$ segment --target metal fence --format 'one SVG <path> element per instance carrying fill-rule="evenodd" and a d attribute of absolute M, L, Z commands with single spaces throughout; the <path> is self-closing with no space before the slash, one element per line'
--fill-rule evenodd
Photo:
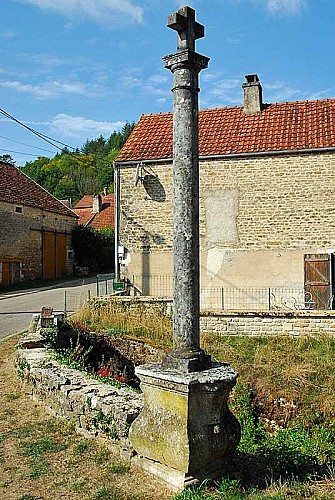
<path fill-rule="evenodd" d="M 281 310 L 310 310 L 316 308 L 316 302 L 313 298 L 312 294 L 301 287 L 292 288 L 286 287 L 242 287 L 238 288 L 218 287 L 201 287 L 200 292 L 200 306 L 202 310 L 227 310 L 258 311 Z M 130 275 L 126 278 L 132 283 L 135 295 L 149 296 L 163 298 L 172 298 L 173 292 L 173 277 L 161 275 Z M 332 301 L 330 300 L 327 309 L 332 308 Z"/>
<path fill-rule="evenodd" d="M 168 275 L 130 275 L 126 277 L 133 284 L 134 290 L 135 295 L 150 296 L 164 298 L 172 298 L 173 292 L 173 277 Z"/>
<path fill-rule="evenodd" d="M 231 288 L 217 287 L 209 288 L 201 288 L 201 309 L 209 309 L 262 311 L 275 310 L 291 310 L 314 309 L 315 304 L 310 293 L 301 288 L 274 287 L 260 288 Z"/>

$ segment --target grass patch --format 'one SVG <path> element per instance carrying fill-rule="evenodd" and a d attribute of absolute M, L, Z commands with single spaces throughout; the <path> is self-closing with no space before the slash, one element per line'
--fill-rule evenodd
<path fill-rule="evenodd" d="M 136 500 L 139 498 L 137 495 L 129 494 L 124 493 L 120 488 L 112 485 L 100 485 L 96 490 L 91 498 L 93 500 Z"/>
<path fill-rule="evenodd" d="M 243 499 L 253 500 L 262 499 L 325 499 L 335 498 L 334 474 L 335 452 L 335 338 L 322 335 L 313 337 L 258 337 L 216 336 L 211 333 L 201 332 L 202 347 L 217 361 L 228 362 L 239 372 L 239 382 L 231 396 L 231 407 L 242 425 L 242 438 L 236 454 L 227 468 L 225 481 L 210 486 L 206 484 L 199 488 L 190 489 L 173 498 L 177 500 L 226 499 L 236 500 Z M 141 304 L 135 307 L 129 303 L 107 302 L 93 303 L 75 318 L 95 331 L 103 331 L 108 334 L 141 339 L 166 351 L 171 347 L 172 333 L 172 320 L 168 314 L 152 314 Z"/>
<path fill-rule="evenodd" d="M 268 407 L 277 401 L 277 416 L 283 425 L 298 416 L 306 423 L 310 421 L 313 426 L 318 414 L 321 421 L 328 418 L 335 419 L 335 338 L 324 335 L 312 337 L 266 337 L 218 336 L 211 333 L 201 332 L 201 345 L 215 360 L 229 363 L 239 372 L 241 381 L 251 387 L 254 394 L 253 402 L 258 405 L 258 411 L 268 413 Z M 151 313 L 142 303 L 121 302 L 105 301 L 93 302 L 78 313 L 74 319 L 94 331 L 103 332 L 111 336 L 120 336 L 140 339 L 167 351 L 172 345 L 172 317 L 164 312 L 164 305 L 161 312 Z"/>

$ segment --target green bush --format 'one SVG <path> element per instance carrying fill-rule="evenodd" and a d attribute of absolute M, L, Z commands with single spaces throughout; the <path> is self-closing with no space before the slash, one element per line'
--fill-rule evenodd
<path fill-rule="evenodd" d="M 88 267 L 89 272 L 93 272 L 114 271 L 114 232 L 112 228 L 108 228 L 100 231 L 93 228 L 79 225 L 74 228 L 72 235 L 72 241 L 74 252 L 76 265 L 80 267 Z"/>

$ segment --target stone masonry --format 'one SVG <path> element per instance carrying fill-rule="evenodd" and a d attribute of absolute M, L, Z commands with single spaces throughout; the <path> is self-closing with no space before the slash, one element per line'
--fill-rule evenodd
<path fill-rule="evenodd" d="M 216 284 L 227 286 L 303 286 L 303 254 L 308 253 L 322 253 L 335 248 L 335 156 L 331 153 L 314 154 L 310 153 L 212 161 L 200 160 L 200 234 L 202 285 Z M 129 249 L 131 256 L 130 273 L 140 273 L 143 248 L 143 235 L 146 235 L 145 251 L 150 255 L 150 270 L 152 274 L 172 274 L 172 165 L 168 162 L 163 164 L 152 164 L 151 168 L 164 188 L 166 196 L 164 201 L 156 201 L 150 197 L 143 186 L 133 187 L 135 167 L 121 167 L 121 243 Z"/>
<path fill-rule="evenodd" d="M 69 217 L 55 213 L 49 212 L 36 208 L 27 206 L 23 207 L 23 213 L 15 213 L 13 204 L 0 202 L 0 259 L 13 259 L 17 258 L 22 260 L 22 278 L 27 279 L 39 278 L 42 274 L 42 230 L 56 231 L 68 234 L 67 239 L 67 247 L 71 250 L 71 234 L 76 221 L 74 217 Z M 73 257 L 72 253 L 68 252 L 67 259 L 67 273 L 72 275 L 73 269 Z"/>
<path fill-rule="evenodd" d="M 22 338 L 18 346 L 16 361 L 18 372 L 24 382 L 28 394 L 43 402 L 52 414 L 69 419 L 75 424 L 77 430 L 96 436 L 107 438 L 125 458 L 130 458 L 132 448 L 128 439 L 129 426 L 139 414 L 143 406 L 142 395 L 125 386 L 117 387 L 101 383 L 88 377 L 85 373 L 59 364 L 51 358 L 51 353 L 43 344 L 43 339 L 37 331 Z"/>

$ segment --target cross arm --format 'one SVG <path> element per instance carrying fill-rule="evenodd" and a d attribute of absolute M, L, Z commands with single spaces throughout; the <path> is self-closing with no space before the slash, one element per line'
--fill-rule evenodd
<path fill-rule="evenodd" d="M 204 37 L 204 26 L 199 23 L 195 21 L 195 12 L 192 8 L 188 7 L 182 7 L 179 11 L 168 16 L 167 26 L 173 30 L 177 31 L 178 35 L 178 49 L 181 50 L 186 49 L 195 50 L 195 40 Z"/>

